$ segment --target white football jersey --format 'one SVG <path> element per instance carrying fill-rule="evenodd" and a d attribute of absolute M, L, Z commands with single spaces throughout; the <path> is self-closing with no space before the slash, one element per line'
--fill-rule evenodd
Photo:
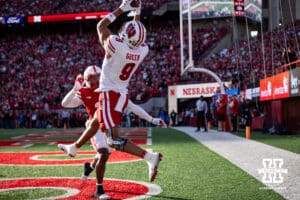
<path fill-rule="evenodd" d="M 127 44 L 121 40 L 119 36 L 115 35 L 111 35 L 107 40 L 105 45 L 105 49 L 111 56 L 109 59 L 105 58 L 102 65 L 102 69 L 100 81 L 100 91 L 106 91 L 113 90 L 117 92 L 123 93 L 127 93 L 128 89 L 127 88 L 130 80 L 132 76 L 140 64 L 144 59 L 148 53 L 149 50 L 148 45 L 144 44 L 140 45 L 138 48 L 134 49 L 129 48 Z"/>

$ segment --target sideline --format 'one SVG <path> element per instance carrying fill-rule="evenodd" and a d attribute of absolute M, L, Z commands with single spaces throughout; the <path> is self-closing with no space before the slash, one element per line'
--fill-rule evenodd
<path fill-rule="evenodd" d="M 270 174 L 266 172 L 271 167 L 267 164 L 264 168 L 263 159 L 282 159 L 283 163 L 282 166 L 276 165 L 276 170 L 281 171 L 276 173 L 277 180 L 283 177 L 283 183 L 270 183 L 272 184 L 264 183 L 267 186 L 259 189 L 272 189 L 281 195 L 286 199 L 293 200 L 300 200 L 300 172 L 299 168 L 300 164 L 300 155 L 295 153 L 284 150 L 252 140 L 248 140 L 244 138 L 225 132 L 218 132 L 214 130 L 211 130 L 207 132 L 195 132 L 195 127 L 172 127 L 172 128 L 183 132 L 193 138 L 221 156 L 225 158 L 261 182 L 263 182 L 263 178 L 267 179 L 274 177 L 274 174 Z M 287 169 L 287 173 L 283 172 L 282 171 Z M 274 168 L 274 165 L 270 166 Z"/>

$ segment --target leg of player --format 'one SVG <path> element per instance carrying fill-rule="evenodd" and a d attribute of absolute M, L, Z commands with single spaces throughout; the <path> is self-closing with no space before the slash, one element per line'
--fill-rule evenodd
<path fill-rule="evenodd" d="M 59 148 L 71 157 L 75 157 L 77 152 L 78 147 L 79 148 L 87 142 L 90 138 L 94 136 L 99 128 L 99 123 L 97 117 L 95 116 L 91 121 L 89 125 L 82 134 L 78 140 L 74 143 L 70 145 L 58 144 L 58 148 Z"/>
<path fill-rule="evenodd" d="M 103 186 L 103 180 L 106 167 L 106 163 L 108 159 L 109 155 L 109 152 L 107 148 L 103 148 L 99 149 L 97 154 L 98 156 L 98 162 L 97 162 L 95 167 L 96 179 L 96 191 L 94 195 L 96 198 L 104 200 L 105 199 L 110 199 L 110 196 L 106 195 L 108 194 L 105 194 Z"/>
<path fill-rule="evenodd" d="M 124 147 L 124 151 L 131 154 L 135 155 L 142 158 L 147 162 L 149 171 L 149 181 L 151 181 L 151 182 L 155 180 L 157 174 L 159 162 L 160 162 L 162 158 L 162 154 L 158 152 L 149 152 L 141 148 L 129 140 Z"/>
<path fill-rule="evenodd" d="M 122 151 L 139 157 L 143 159 L 147 162 L 149 170 L 149 181 L 154 181 L 157 174 L 159 162 L 160 162 L 162 158 L 162 154 L 158 152 L 149 152 L 143 149 L 130 141 L 130 140 L 120 137 L 120 132 L 119 127 L 115 127 L 106 133 L 108 133 L 108 140 L 109 145 L 119 151 Z"/>
<path fill-rule="evenodd" d="M 91 172 L 94 170 L 96 165 L 98 161 L 98 154 L 97 154 L 94 160 L 92 160 L 94 161 L 90 163 L 88 162 L 84 163 L 83 169 L 83 173 L 81 179 L 82 181 L 86 181 Z"/>

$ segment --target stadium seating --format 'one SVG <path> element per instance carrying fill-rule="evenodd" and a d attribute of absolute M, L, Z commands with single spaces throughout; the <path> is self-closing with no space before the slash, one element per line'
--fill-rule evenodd
<path fill-rule="evenodd" d="M 72 88 L 75 76 L 83 71 L 86 66 L 96 64 L 101 65 L 104 52 L 98 43 L 98 39 L 94 29 L 86 31 L 65 31 L 52 33 L 48 32 L 16 34 L 5 34 L 0 37 L 0 82 L 1 86 L 0 97 L 0 118 L 16 120 L 21 113 L 29 119 L 35 111 L 40 117 L 45 119 L 43 124 L 47 124 L 47 116 L 59 116 L 61 109 L 60 102 L 64 95 Z M 210 26 L 196 30 L 193 34 L 193 47 L 194 61 L 196 65 L 207 68 L 217 73 L 223 81 L 232 81 L 235 86 L 243 89 L 249 84 L 258 86 L 259 79 L 282 70 L 278 67 L 283 65 L 282 50 L 286 45 L 298 53 L 293 26 L 289 25 L 284 27 L 280 27 L 269 33 L 264 33 L 264 59 L 263 57 L 261 36 L 250 39 L 250 52 L 248 41 L 244 40 L 238 42 L 235 49 L 231 47 L 208 57 L 204 56 L 231 30 L 222 26 L 218 27 Z M 214 82 L 212 78 L 204 74 L 190 73 L 181 77 L 180 73 L 179 36 L 178 25 L 173 22 L 168 21 L 147 28 L 148 32 L 147 40 L 150 47 L 150 52 L 131 80 L 129 90 L 130 97 L 136 103 L 142 103 L 151 97 L 166 96 L 168 85 L 193 83 Z M 21 15 L 48 14 L 110 10 L 116 6 L 121 1 L 96 0 L 87 2 L 84 7 L 80 7 L 81 2 L 77 0 L 55 2 L 34 0 L 26 1 L 27 6 L 23 5 L 25 1 L 8 2 L 0 0 L 0 14 L 5 15 Z M 156 9 L 168 0 L 145 2 L 145 9 Z M 300 35 L 300 23 L 298 21 L 295 25 L 298 40 Z M 84 112 L 78 112 L 74 118 L 83 119 Z M 59 122 L 52 122 L 53 126 L 59 126 Z M 32 123 L 26 127 L 33 127 Z M 282 37 L 283 33 L 287 37 Z"/>
<path fill-rule="evenodd" d="M 118 6 L 121 2 L 121 0 L 95 0 L 85 1 L 84 4 L 79 0 L 67 0 L 53 1 L 31 0 L 10 1 L 0 0 L 0 16 L 16 16 L 43 15 L 60 14 L 86 12 L 109 11 L 111 11 Z M 161 5 L 168 1 L 166 0 L 157 0 L 153 1 L 143 1 L 143 9 L 157 9 Z"/>

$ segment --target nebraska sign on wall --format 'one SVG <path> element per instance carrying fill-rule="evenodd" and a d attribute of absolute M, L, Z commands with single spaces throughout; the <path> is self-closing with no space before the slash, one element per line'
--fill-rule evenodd
<path fill-rule="evenodd" d="M 286 98 L 290 96 L 290 86 L 289 82 L 290 82 L 289 72 L 287 71 L 265 79 L 260 80 L 260 101 L 264 101 L 269 100 Z"/>
<path fill-rule="evenodd" d="M 215 93 L 219 91 L 220 87 L 218 83 L 204 83 L 206 84 L 202 84 L 184 85 L 179 85 L 174 88 L 173 94 L 178 98 L 197 98 L 201 96 L 201 95 L 205 97 L 210 97 L 214 95 Z M 172 91 L 169 91 L 170 95 L 172 94 Z M 228 83 L 227 84 L 228 86 Z"/>
<path fill-rule="evenodd" d="M 201 96 L 208 97 L 212 97 L 217 91 L 218 93 L 220 89 L 220 85 L 217 83 L 206 83 L 204 84 L 199 84 L 179 85 L 169 86 L 168 89 L 168 104 L 169 114 L 173 109 L 176 113 L 177 111 L 177 99 L 190 98 L 198 98 Z M 224 82 L 223 84 L 228 87 L 230 84 L 230 82 Z"/>

